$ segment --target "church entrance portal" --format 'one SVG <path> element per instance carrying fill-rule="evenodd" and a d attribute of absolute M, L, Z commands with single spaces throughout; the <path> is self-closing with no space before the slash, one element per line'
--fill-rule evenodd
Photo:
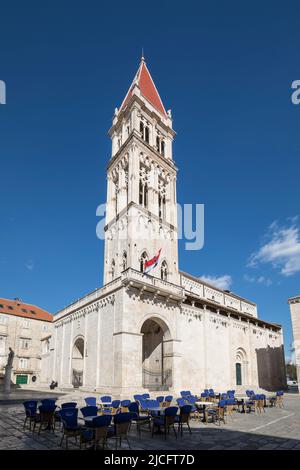
<path fill-rule="evenodd" d="M 145 321 L 141 329 L 141 333 L 143 333 L 142 363 L 143 377 L 143 387 L 152 390 L 168 390 L 172 385 L 172 355 L 167 354 L 171 344 L 168 340 L 170 333 L 168 328 L 165 323 L 159 320 L 152 318 Z"/>

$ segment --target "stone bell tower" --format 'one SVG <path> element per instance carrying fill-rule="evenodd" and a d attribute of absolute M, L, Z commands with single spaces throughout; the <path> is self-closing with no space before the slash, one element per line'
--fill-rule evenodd
<path fill-rule="evenodd" d="M 176 176 L 177 170 L 172 159 L 172 146 L 175 133 L 172 127 L 171 111 L 166 111 L 143 57 L 133 81 L 119 109 L 115 110 L 113 121 L 109 134 L 112 140 L 112 153 L 107 170 L 107 203 L 105 235 L 104 285 L 120 276 L 121 272 L 129 267 L 142 272 L 145 261 L 153 258 L 161 250 L 158 265 L 151 271 L 150 275 L 179 284 L 178 265 L 176 186 Z"/>

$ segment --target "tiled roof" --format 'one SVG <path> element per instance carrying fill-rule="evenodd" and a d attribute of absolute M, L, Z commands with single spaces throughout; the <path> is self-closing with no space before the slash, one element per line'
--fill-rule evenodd
<path fill-rule="evenodd" d="M 24 303 L 20 300 L 12 300 L 8 299 L 0 298 L 0 313 L 3 313 L 22 317 L 27 318 L 40 320 L 52 322 L 53 320 L 53 315 L 44 310 L 39 307 L 30 304 Z"/>
<path fill-rule="evenodd" d="M 132 83 L 120 107 L 120 111 L 124 109 L 132 95 L 133 88 L 137 84 L 140 89 L 141 95 L 152 104 L 154 108 L 158 110 L 166 118 L 167 114 L 161 99 L 151 76 L 149 71 L 143 58 L 142 58 L 140 66 Z"/>

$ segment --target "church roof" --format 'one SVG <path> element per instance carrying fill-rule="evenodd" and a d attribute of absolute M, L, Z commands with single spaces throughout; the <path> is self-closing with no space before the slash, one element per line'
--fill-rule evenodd
<path fill-rule="evenodd" d="M 0 314 L 3 313 L 22 317 L 30 319 L 34 319 L 51 322 L 53 321 L 53 315 L 49 313 L 43 309 L 34 305 L 29 304 L 25 303 L 18 299 L 13 300 L 2 298 L 0 298 Z"/>
<path fill-rule="evenodd" d="M 141 94 L 147 101 L 151 103 L 154 108 L 159 111 L 166 118 L 167 114 L 154 82 L 146 65 L 144 58 L 142 56 L 141 62 L 139 68 L 131 85 L 120 107 L 120 111 L 125 108 L 127 104 L 133 93 L 133 89 L 135 85 L 139 86 Z"/>

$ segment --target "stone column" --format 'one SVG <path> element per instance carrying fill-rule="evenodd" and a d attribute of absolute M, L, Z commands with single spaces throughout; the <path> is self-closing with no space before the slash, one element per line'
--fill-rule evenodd
<path fill-rule="evenodd" d="M 295 354 L 295 359 L 297 371 L 298 389 L 300 395 L 300 296 L 289 298 L 288 303 L 289 301 L 291 315 L 293 335 L 293 343 Z"/>
<path fill-rule="evenodd" d="M 86 385 L 86 366 L 87 348 L 87 333 L 88 321 L 88 317 L 86 313 L 84 316 L 85 321 L 84 324 L 84 348 L 83 367 L 83 387 L 87 386 Z"/>
<path fill-rule="evenodd" d="M 252 356 L 251 337 L 251 324 L 249 319 L 247 320 L 248 336 L 248 385 L 250 385 L 251 386 L 253 382 L 252 375 L 253 375 L 252 368 Z"/>
<path fill-rule="evenodd" d="M 98 306 L 97 311 L 97 316 L 98 314 L 97 321 L 97 338 L 96 357 L 96 388 L 100 387 L 99 386 L 100 380 L 100 344 L 101 324 L 101 310 Z"/>
<path fill-rule="evenodd" d="M 52 380 L 57 381 L 58 381 L 57 375 L 56 373 L 56 369 L 57 351 L 57 328 L 54 324 L 54 331 L 55 329 L 54 338 L 54 349 L 53 356 L 52 373 Z"/>
<path fill-rule="evenodd" d="M 72 384 L 72 361 L 73 343 L 73 334 L 74 320 L 71 315 L 70 322 L 71 320 L 70 344 L 69 347 L 69 374 L 68 383 L 71 388 Z"/>
<path fill-rule="evenodd" d="M 61 353 L 60 362 L 61 360 L 60 367 L 60 381 L 59 385 L 60 387 L 62 383 L 63 385 L 63 370 L 64 358 L 65 340 L 65 324 L 66 323 L 62 322 L 62 340 Z"/>
<path fill-rule="evenodd" d="M 203 305 L 203 343 L 204 349 L 203 347 L 204 369 L 204 375 L 203 373 L 204 381 L 204 387 L 202 388 L 206 388 L 208 387 L 207 378 L 207 339 L 206 341 L 207 335 L 207 314 L 206 305 Z"/>
<path fill-rule="evenodd" d="M 228 334 L 229 348 L 228 352 L 229 358 L 229 365 L 228 369 L 229 373 L 229 388 L 234 389 L 236 389 L 236 380 L 235 373 L 236 375 L 235 366 L 236 360 L 233 352 L 232 341 L 232 319 L 230 313 L 227 313 L 228 327 Z M 242 379 L 243 381 L 243 376 Z"/>

